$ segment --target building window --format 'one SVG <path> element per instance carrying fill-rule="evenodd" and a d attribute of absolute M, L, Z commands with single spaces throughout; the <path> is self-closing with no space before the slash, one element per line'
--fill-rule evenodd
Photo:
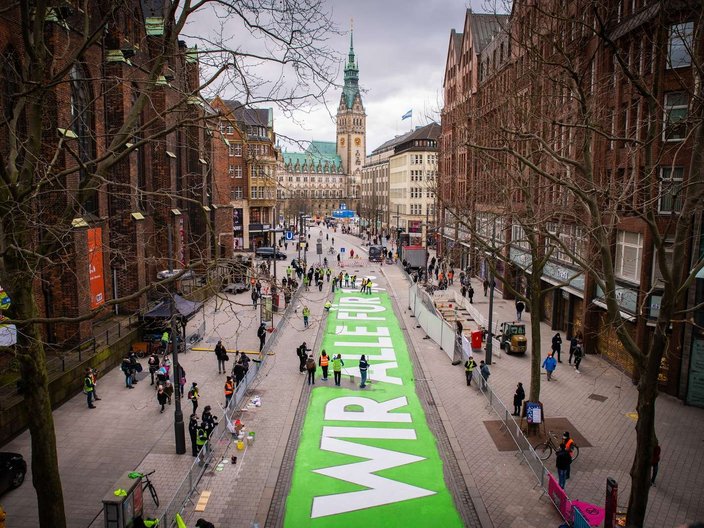
<path fill-rule="evenodd" d="M 667 67 L 672 69 L 689 66 L 691 65 L 691 53 L 693 41 L 693 22 L 684 23 L 671 25 L 669 31 L 669 43 Z"/>
<path fill-rule="evenodd" d="M 641 233 L 637 233 L 624 231 L 617 231 L 617 237 L 615 267 L 616 277 L 637 283 L 639 284 L 642 254 L 643 238 Z"/>
<path fill-rule="evenodd" d="M 242 155 L 242 144 L 240 143 L 236 143 L 233 145 L 234 149 L 234 156 L 239 157 L 243 156 Z"/>
<path fill-rule="evenodd" d="M 242 178 L 243 176 L 243 171 L 242 166 L 235 166 L 234 177 L 237 178 Z"/>
<path fill-rule="evenodd" d="M 226 133 L 227 135 L 231 135 L 234 134 L 234 130 L 233 126 L 228 124 L 226 127 Z"/>
<path fill-rule="evenodd" d="M 681 211 L 683 199 L 682 192 L 682 186 L 684 170 L 682 167 L 661 167 L 660 172 L 659 199 L 658 208 L 660 213 L 676 213 Z"/>
<path fill-rule="evenodd" d="M 233 157 L 235 156 L 235 144 L 230 143 L 228 146 L 228 156 Z"/>
<path fill-rule="evenodd" d="M 228 165 L 228 174 L 232 177 L 234 177 L 235 169 L 236 168 L 232 165 Z"/>
<path fill-rule="evenodd" d="M 688 112 L 688 95 L 684 92 L 670 92 L 665 94 L 664 105 L 664 112 L 663 141 L 679 141 L 685 139 L 686 133 L 686 120 Z"/>
<path fill-rule="evenodd" d="M 242 186 L 239 186 L 235 187 L 234 195 L 235 199 L 242 199 L 243 197 L 243 190 Z"/>
<path fill-rule="evenodd" d="M 414 154 L 412 160 L 412 164 L 422 164 L 423 162 L 423 155 L 421 154 Z"/>

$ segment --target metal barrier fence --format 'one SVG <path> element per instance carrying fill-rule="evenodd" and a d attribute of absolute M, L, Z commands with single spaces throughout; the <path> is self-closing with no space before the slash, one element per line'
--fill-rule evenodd
<path fill-rule="evenodd" d="M 277 325 L 267 341 L 260 355 L 260 362 L 252 362 L 245 377 L 238 386 L 227 408 L 222 408 L 223 416 L 212 433 L 208 441 L 203 447 L 171 500 L 160 517 L 160 526 L 170 528 L 176 524 L 176 513 L 181 513 L 190 499 L 207 468 L 222 458 L 234 436 L 228 428 L 228 423 L 232 422 L 233 416 L 240 411 L 247 398 L 248 390 L 256 378 L 258 373 L 266 364 L 268 352 L 275 346 L 284 324 L 293 311 L 301 289 L 300 287 L 293 295 Z"/>
<path fill-rule="evenodd" d="M 491 388 L 490 382 L 484 380 L 477 368 L 473 373 L 473 379 L 479 389 L 486 398 L 488 406 L 502 423 L 501 429 L 505 429 L 516 445 L 521 462 L 525 461 L 535 478 L 536 482 L 548 496 L 558 512 L 566 522 L 570 522 L 548 492 L 548 470 L 538 456 L 527 438 L 520 429 L 520 425 L 499 397 Z M 449 342 L 446 336 L 448 330 L 444 328 L 449 325 L 445 322 L 427 293 L 420 288 L 418 284 L 412 284 L 409 291 L 409 305 L 419 324 L 426 332 L 431 339 L 440 345 L 447 354 L 452 358 L 452 348 L 448 349 Z M 472 306 L 470 311 L 475 321 L 482 322 L 484 317 Z M 462 361 L 467 361 L 469 348 L 462 344 Z M 494 338 L 495 350 L 499 351 L 499 342 Z M 455 335 L 450 326 L 449 331 L 455 339 Z M 453 302 L 461 300 L 451 296 Z M 443 299 L 436 298 L 435 302 Z"/>

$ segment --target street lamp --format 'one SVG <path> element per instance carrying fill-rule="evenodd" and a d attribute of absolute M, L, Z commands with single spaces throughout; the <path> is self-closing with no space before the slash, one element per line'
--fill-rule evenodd
<path fill-rule="evenodd" d="M 178 356 L 179 340 L 176 320 L 175 289 L 173 282 L 170 287 L 170 320 L 172 343 L 172 364 L 174 375 L 174 422 L 175 444 L 177 454 L 185 454 L 186 450 L 184 421 L 181 406 L 181 398 L 180 389 L 175 385 L 181 381 L 175 378 L 180 375 L 180 370 Z M 168 231 L 168 250 L 169 254 L 168 263 L 169 275 L 173 276 L 174 271 L 173 264 L 173 238 L 171 226 L 169 224 Z"/>
<path fill-rule="evenodd" d="M 488 331 L 488 335 L 486 349 L 486 364 L 491 366 L 492 362 L 493 342 L 493 314 L 494 292 L 494 286 L 495 284 L 493 270 L 493 260 L 494 252 L 493 252 L 495 236 L 495 217 L 492 223 L 492 235 L 491 244 L 492 248 L 491 257 L 492 261 L 489 266 L 488 273 L 490 293 L 489 300 Z"/>

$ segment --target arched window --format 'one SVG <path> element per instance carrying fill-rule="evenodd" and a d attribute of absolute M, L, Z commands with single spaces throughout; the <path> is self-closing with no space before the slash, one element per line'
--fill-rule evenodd
<path fill-rule="evenodd" d="M 76 136 L 78 158 L 82 165 L 79 169 L 79 183 L 82 187 L 91 177 L 85 164 L 93 160 L 95 155 L 95 144 L 92 127 L 93 122 L 92 107 L 92 98 L 90 94 L 90 85 L 83 70 L 78 64 L 74 64 L 69 72 L 71 88 L 71 127 Z M 93 183 L 91 189 L 85 192 L 85 198 L 81 204 L 86 213 L 98 214 L 97 183 Z"/>
<path fill-rule="evenodd" d="M 147 178 L 146 159 L 145 155 L 146 151 L 146 145 L 139 147 L 136 151 L 136 155 L 137 187 L 136 191 L 137 199 L 137 206 L 141 211 L 146 211 L 147 205 L 145 197 L 145 193 L 148 191 L 147 186 Z M 143 126 L 143 113 L 140 113 L 135 124 L 132 143 L 136 144 L 143 139 L 144 135 Z M 139 89 L 137 85 L 133 83 L 132 90 L 132 106 L 134 107 L 139 96 Z"/>

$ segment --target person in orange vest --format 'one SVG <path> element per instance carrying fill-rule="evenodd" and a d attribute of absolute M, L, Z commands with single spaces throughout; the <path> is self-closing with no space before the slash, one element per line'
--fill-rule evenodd
<path fill-rule="evenodd" d="M 323 374 L 321 380 L 323 381 L 327 381 L 328 377 L 329 358 L 327 355 L 325 350 L 322 350 L 321 354 L 319 358 L 319 365 L 321 368 Z"/>
<path fill-rule="evenodd" d="M 234 380 L 233 382 L 232 376 L 228 376 L 224 387 L 225 401 L 226 399 L 225 408 L 229 407 L 230 401 L 234 393 L 235 387 Z"/>
<path fill-rule="evenodd" d="M 575 443 L 571 436 L 568 430 L 563 433 L 563 438 L 562 442 L 565 446 L 565 450 L 569 453 L 570 457 L 574 456 L 572 450 Z M 566 479 L 570 479 L 570 466 L 568 466 L 567 469 Z"/>

